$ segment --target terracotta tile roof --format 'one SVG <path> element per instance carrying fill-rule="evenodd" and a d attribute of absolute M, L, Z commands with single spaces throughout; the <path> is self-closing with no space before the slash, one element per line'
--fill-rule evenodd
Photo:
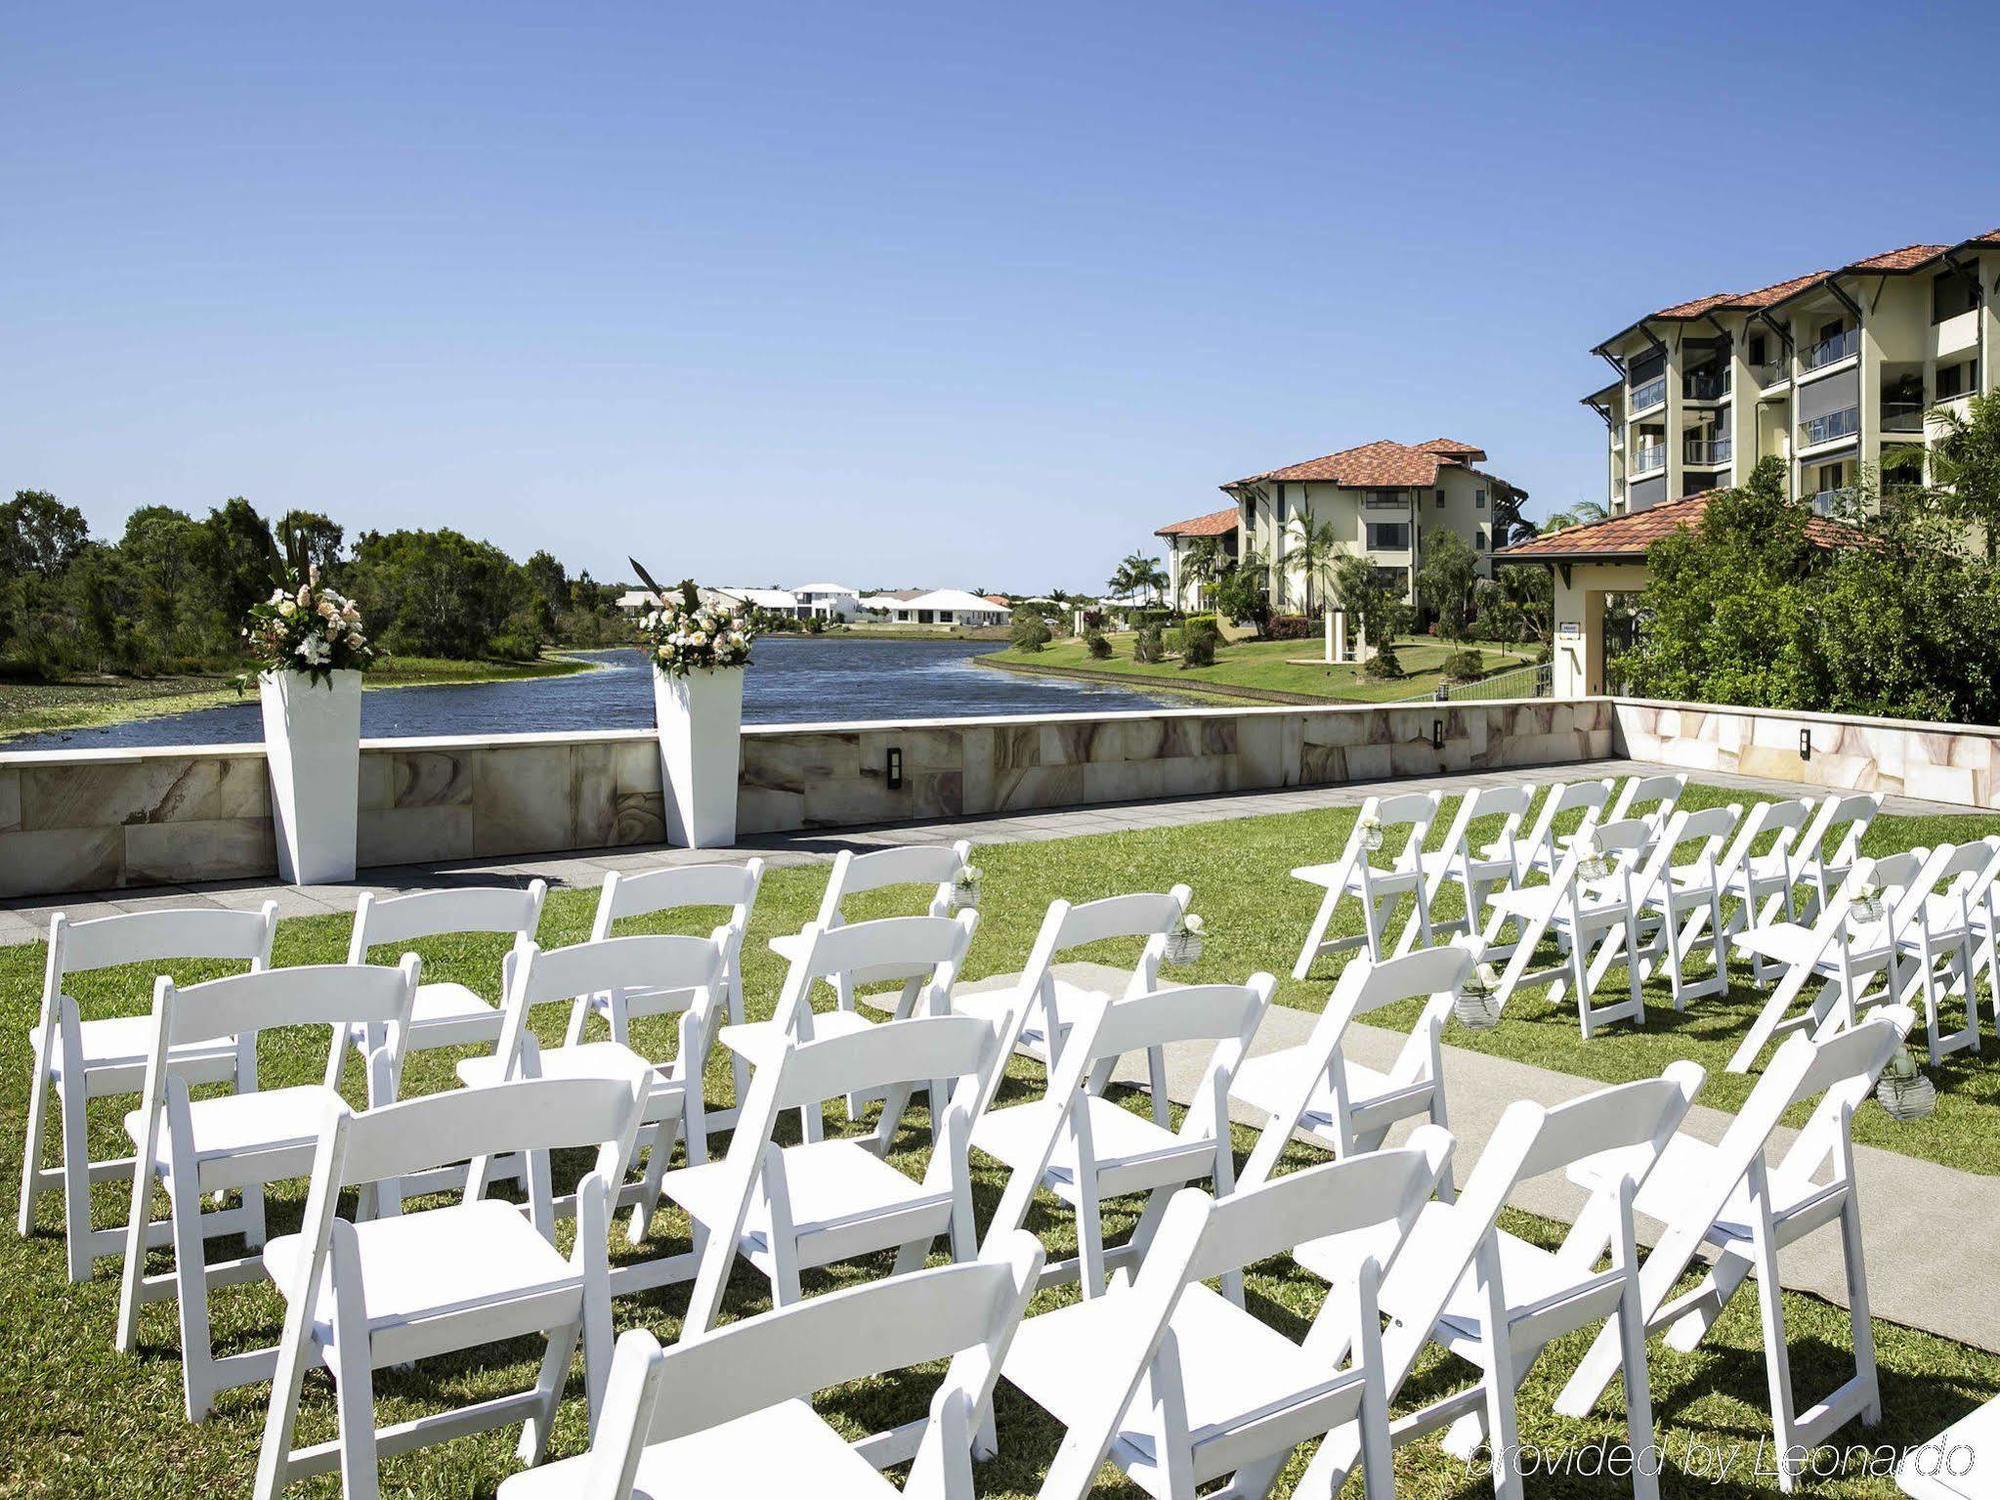
<path fill-rule="evenodd" d="M 988 594 L 982 596 L 986 601 L 1000 607 L 1006 607 L 1010 605 L 1010 600 L 1005 596 Z"/>
<path fill-rule="evenodd" d="M 1684 320 L 1697 318 L 1709 311 L 1726 306 L 1734 300 L 1732 294 L 1713 294 L 1659 310 L 1650 316 L 1657 319 Z"/>
<path fill-rule="evenodd" d="M 1858 272 L 1900 272 L 1914 269 L 1938 258 L 1949 246 L 1939 244 L 1917 244 L 1907 246 L 1858 261 L 1843 269 Z"/>
<path fill-rule="evenodd" d="M 1444 457 L 1481 462 L 1487 459 L 1486 451 L 1474 445 L 1443 437 L 1433 439 L 1415 446 L 1419 451 L 1432 453 Z"/>
<path fill-rule="evenodd" d="M 1158 529 L 1154 534 L 1160 536 L 1215 537 L 1231 534 L 1237 530 L 1239 522 L 1239 509 L 1233 505 L 1227 508 L 1173 523 Z"/>
<path fill-rule="evenodd" d="M 1697 523 L 1711 500 L 1722 491 L 1710 490 L 1657 504 L 1645 510 L 1565 528 L 1498 550 L 1496 557 L 1529 561 L 1552 561 L 1597 558 L 1641 557 L 1654 542 L 1678 529 Z M 1856 528 L 1815 514 L 1806 521 L 1806 535 L 1814 545 L 1830 548 L 1861 545 L 1865 537 Z"/>
<path fill-rule="evenodd" d="M 1832 273 L 1822 270 L 1783 281 L 1731 299 L 1732 310 L 1752 311 L 1773 306 L 1808 288 L 1821 282 Z"/>
<path fill-rule="evenodd" d="M 1346 488 L 1421 488 L 1433 485 L 1440 465 L 1459 465 L 1466 456 L 1484 457 L 1483 451 L 1445 438 L 1415 447 L 1385 439 L 1232 482 L 1236 485 L 1267 481 L 1331 483 Z"/>

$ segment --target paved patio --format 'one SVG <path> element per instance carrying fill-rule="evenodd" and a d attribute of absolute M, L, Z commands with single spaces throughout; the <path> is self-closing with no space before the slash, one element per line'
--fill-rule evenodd
<path fill-rule="evenodd" d="M 275 899 L 281 918 L 352 913 L 362 892 L 393 893 L 456 884 L 524 883 L 539 876 L 555 888 L 596 888 L 609 870 L 740 858 L 744 850 L 759 853 L 774 867 L 829 861 L 841 850 L 966 839 L 976 844 L 1023 842 L 1357 805 L 1370 795 L 1437 789 L 1454 795 L 1472 788 L 1663 772 L 1669 767 L 1629 760 L 1606 760 L 1582 765 L 1568 765 L 1042 810 L 1019 814 L 756 836 L 731 849 L 696 851 L 657 845 L 429 865 L 371 867 L 354 883 L 294 887 L 256 879 L 0 900 L 0 945 L 34 942 L 45 933 L 50 914 L 63 910 L 74 920 L 164 906 L 209 905 L 250 909 Z M 1795 797 L 1816 790 L 1792 783 L 1704 772 L 1695 778 L 1706 783 Z M 1903 815 L 1965 814 L 1964 807 L 1891 796 L 1884 810 Z"/>

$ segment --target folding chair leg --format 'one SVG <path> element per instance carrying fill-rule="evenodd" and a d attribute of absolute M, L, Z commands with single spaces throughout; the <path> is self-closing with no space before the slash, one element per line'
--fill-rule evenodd
<path fill-rule="evenodd" d="M 531 1467 L 540 1463 L 545 1455 L 569 1369 L 581 1332 L 581 1322 L 573 1322 L 551 1332 L 533 1393 L 539 1404 L 526 1420 L 516 1451 L 518 1460 Z"/>
<path fill-rule="evenodd" d="M 173 1242 L 175 1289 L 182 1353 L 186 1418 L 193 1423 L 204 1421 L 211 1396 L 210 1381 L 212 1347 L 208 1315 L 204 1236 L 201 1223 L 201 1196 L 192 1183 L 177 1191 L 170 1178 L 168 1185 Z M 143 1248 L 143 1227 L 136 1237 Z"/>
<path fill-rule="evenodd" d="M 85 1085 L 81 1076 L 57 1090 L 61 1111 L 62 1161 L 68 1279 L 75 1285 L 89 1281 L 93 1271 L 88 1152 Z"/>
<path fill-rule="evenodd" d="M 1305 980 L 1324 943 L 1342 892 L 1341 888 L 1335 887 L 1327 890 L 1313 921 L 1293 970 L 1294 980 Z"/>
<path fill-rule="evenodd" d="M 1520 1375 L 1505 1320 L 1506 1309 L 1497 1274 L 1489 1280 L 1484 1332 L 1485 1419 L 1494 1492 L 1503 1500 L 1522 1500 L 1523 1488 L 1516 1404 L 1516 1390 Z"/>
<path fill-rule="evenodd" d="M 20 1235 L 25 1238 L 32 1233 L 34 1219 L 34 1204 L 42 1189 L 40 1174 L 47 1099 L 53 1091 L 53 1080 L 38 1058 L 29 1104 L 17 1221 Z"/>
<path fill-rule="evenodd" d="M 1108 1272 L 1102 1234 L 1101 1207 L 1093 1171 L 1084 1170 L 1077 1173 L 1078 1203 L 1076 1209 L 1076 1223 L 1079 1248 L 1079 1263 L 1082 1295 L 1088 1300 L 1105 1294 Z"/>
<path fill-rule="evenodd" d="M 1861 1414 L 1861 1421 L 1866 1428 L 1878 1426 L 1882 1418 L 1878 1371 L 1873 1334 L 1860 1211 L 1854 1187 L 1851 1183 L 1840 1221 L 1844 1265 L 1849 1292 L 1851 1329 L 1857 1379 L 1863 1381 L 1869 1394 Z"/>
<path fill-rule="evenodd" d="M 1655 1445 L 1647 1350 L 1647 1334 L 1638 1269 L 1638 1256 L 1629 1211 L 1620 1216 L 1620 1263 L 1629 1269 L 1618 1313 L 1621 1330 L 1623 1382 L 1627 1409 L 1628 1442 L 1635 1459 L 1632 1472 L 1634 1500 L 1658 1500 L 1657 1465 L 1650 1463 Z"/>
<path fill-rule="evenodd" d="M 648 1148 L 646 1169 L 640 1186 L 638 1200 L 633 1206 L 627 1229 L 628 1244 L 635 1247 L 644 1243 L 653 1217 L 661 1202 L 664 1175 L 668 1168 L 674 1136 L 671 1122 L 663 1122 L 654 1128 L 654 1139 Z"/>
<path fill-rule="evenodd" d="M 1776 1460 L 1781 1491 L 1789 1493 L 1795 1488 L 1797 1465 L 1788 1456 L 1796 1445 L 1792 1379 L 1777 1253 L 1766 1217 L 1755 1236 L 1754 1250 L 1767 1371 L 1767 1382 L 1777 1448 Z"/>

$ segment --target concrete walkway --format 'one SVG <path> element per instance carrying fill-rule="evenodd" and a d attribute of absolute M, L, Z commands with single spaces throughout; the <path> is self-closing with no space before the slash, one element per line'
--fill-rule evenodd
<path fill-rule="evenodd" d="M 853 829 L 797 832 L 749 837 L 734 849 L 695 851 L 659 845 L 441 864 L 369 868 L 355 883 L 293 887 L 265 880 L 242 880 L 0 900 L 0 945 L 34 942 L 45 934 L 50 914 L 63 910 L 73 920 L 166 906 L 256 907 L 275 899 L 281 918 L 351 913 L 364 890 L 384 894 L 458 884 L 517 884 L 542 877 L 554 888 L 596 888 L 611 869 L 647 869 L 663 865 L 733 859 L 755 851 L 774 867 L 830 861 L 841 848 L 861 851 L 888 845 L 969 840 L 976 844 L 1028 842 L 1357 805 L 1370 796 L 1437 789 L 1453 796 L 1476 787 L 1659 773 L 1670 768 L 1628 759 L 1583 764 L 1135 802 Z M 1811 791 L 1796 784 L 1706 772 L 1695 778 L 1707 784 L 1793 797 Z M 1901 815 L 1966 814 L 1967 808 L 1892 796 L 1884 810 Z"/>
<path fill-rule="evenodd" d="M 2000 1290 L 1990 1232 L 1952 1233 L 1947 1225 L 1990 1226 L 2000 1222 L 2000 1178 L 1982 1176 L 1864 1145 L 1856 1148 L 1858 1187 L 1864 1225 L 1871 1310 L 1876 1317 L 2000 1353 Z M 1447 1045 L 1444 1066 L 1449 1125 L 1457 1140 L 1454 1176 L 1463 1185 L 1506 1107 L 1523 1098 L 1551 1107 L 1602 1088 L 1599 1082 Z M 1781 1269 L 1783 1285 L 1848 1306 L 1838 1234 L 1828 1228 L 1785 1250 Z M 1558 1175 L 1525 1184 L 1513 1206 L 1572 1223 L 1584 1194 Z M 1253 1056 L 1305 1042 L 1317 1016 L 1274 1004 L 1250 1049 Z M 1350 1056 L 1379 1072 L 1391 1067 L 1405 1034 L 1358 1024 L 1350 1030 Z M 1205 1048 L 1169 1048 L 1168 1089 L 1176 1103 L 1190 1102 L 1208 1058 Z M 1682 1129 L 1710 1144 L 1719 1141 L 1734 1115 L 1696 1103 Z M 1057 971 L 1088 987 L 1122 989 L 1125 975 L 1096 964 L 1059 965 Z M 1144 1068 L 1127 1063 L 1116 1077 L 1144 1087 Z M 1798 1132 L 1781 1128 L 1771 1154 L 1777 1160 Z M 1232 1105 L 1237 1123 L 1261 1128 L 1264 1118 Z M 1660 1226 L 1641 1219 L 1640 1240 L 1650 1246 Z M 1408 1123 L 1391 1134 L 1391 1145 L 1408 1136 Z"/>

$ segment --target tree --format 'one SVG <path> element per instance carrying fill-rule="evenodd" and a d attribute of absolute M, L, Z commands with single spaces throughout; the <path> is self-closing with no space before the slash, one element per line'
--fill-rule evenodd
<path fill-rule="evenodd" d="M 531 597 L 531 607 L 538 635 L 544 640 L 554 640 L 559 632 L 558 618 L 571 607 L 571 589 L 564 565 L 547 550 L 538 550 L 521 566 Z"/>
<path fill-rule="evenodd" d="M 1156 600 L 1168 584 L 1169 580 L 1157 557 L 1148 557 L 1137 550 L 1123 558 L 1108 583 L 1111 594 L 1121 597 L 1140 595 Z"/>
<path fill-rule="evenodd" d="M 267 598 L 271 591 L 275 543 L 269 527 L 250 503 L 242 497 L 234 497 L 212 511 L 203 523 L 208 532 L 210 579 L 216 604 L 228 620 L 240 620 L 254 603 Z"/>
<path fill-rule="evenodd" d="M 119 548 L 135 586 L 137 611 L 151 637 L 179 657 L 223 655 L 235 648 L 234 630 L 204 586 L 212 576 L 212 537 L 207 528 L 183 512 L 166 506 L 148 506 L 131 513 Z"/>
<path fill-rule="evenodd" d="M 527 587 L 520 569 L 499 549 L 451 530 L 362 534 L 349 570 L 352 592 L 378 637 L 391 651 L 463 659 L 488 656 L 513 613 L 526 602 Z"/>
<path fill-rule="evenodd" d="M 1553 513 L 1540 523 L 1539 531 L 1544 534 L 1573 526 L 1591 523 L 1608 519 L 1609 512 L 1605 506 L 1598 502 L 1585 500 L 1577 502 L 1566 510 Z"/>
<path fill-rule="evenodd" d="M 1548 569 L 1538 565 L 1515 564 L 1498 566 L 1488 598 L 1492 600 L 1495 612 L 1516 640 L 1529 639 L 1546 644 L 1551 638 L 1553 614 L 1553 579 Z"/>
<path fill-rule="evenodd" d="M 1972 396 L 1963 413 L 1948 405 L 1935 406 L 1927 418 L 1941 427 L 1931 448 L 1931 465 L 1941 507 L 1950 518 L 1981 530 L 1987 563 L 1994 563 L 2000 543 L 2000 392 Z"/>
<path fill-rule="evenodd" d="M 291 510 L 278 521 L 275 530 L 277 541 L 289 560 L 330 572 L 338 566 L 344 537 L 344 527 L 322 514 L 301 510 Z"/>
<path fill-rule="evenodd" d="M 1288 534 L 1291 542 L 1285 561 L 1288 570 L 1295 569 L 1303 576 L 1305 613 L 1313 614 L 1315 584 L 1324 586 L 1331 576 L 1335 560 L 1343 551 L 1333 525 L 1327 521 L 1315 522 L 1307 511 L 1294 511 Z"/>
<path fill-rule="evenodd" d="M 1410 612 L 1399 587 L 1387 580 L 1362 554 L 1342 553 L 1330 570 L 1333 601 L 1355 618 L 1365 641 L 1384 659 L 1383 670 L 1394 676 L 1397 670 L 1393 641 L 1408 628 Z"/>
<path fill-rule="evenodd" d="M 1225 567 L 1215 580 L 1208 599 L 1217 614 L 1240 626 L 1248 626 L 1262 636 L 1268 628 L 1271 614 L 1268 567 L 1259 555 L 1252 551 L 1247 553 L 1236 563 Z"/>
<path fill-rule="evenodd" d="M 1184 549 L 1180 564 L 1180 573 L 1184 584 L 1193 584 L 1198 588 L 1207 589 L 1221 573 L 1228 560 L 1219 540 L 1214 537 L 1200 537 L 1187 544 Z"/>
<path fill-rule="evenodd" d="M 80 510 L 64 504 L 52 493 L 33 490 L 19 490 L 12 501 L 0 505 L 0 579 L 31 573 L 47 579 L 62 572 L 88 541 L 88 527 Z"/>
<path fill-rule="evenodd" d="M 1433 528 L 1423 539 L 1421 563 L 1416 574 L 1416 589 L 1421 602 L 1437 616 L 1439 633 L 1451 641 L 1463 640 L 1471 621 L 1474 589 L 1479 580 L 1477 557 L 1470 545 L 1455 532 L 1445 528 Z"/>

